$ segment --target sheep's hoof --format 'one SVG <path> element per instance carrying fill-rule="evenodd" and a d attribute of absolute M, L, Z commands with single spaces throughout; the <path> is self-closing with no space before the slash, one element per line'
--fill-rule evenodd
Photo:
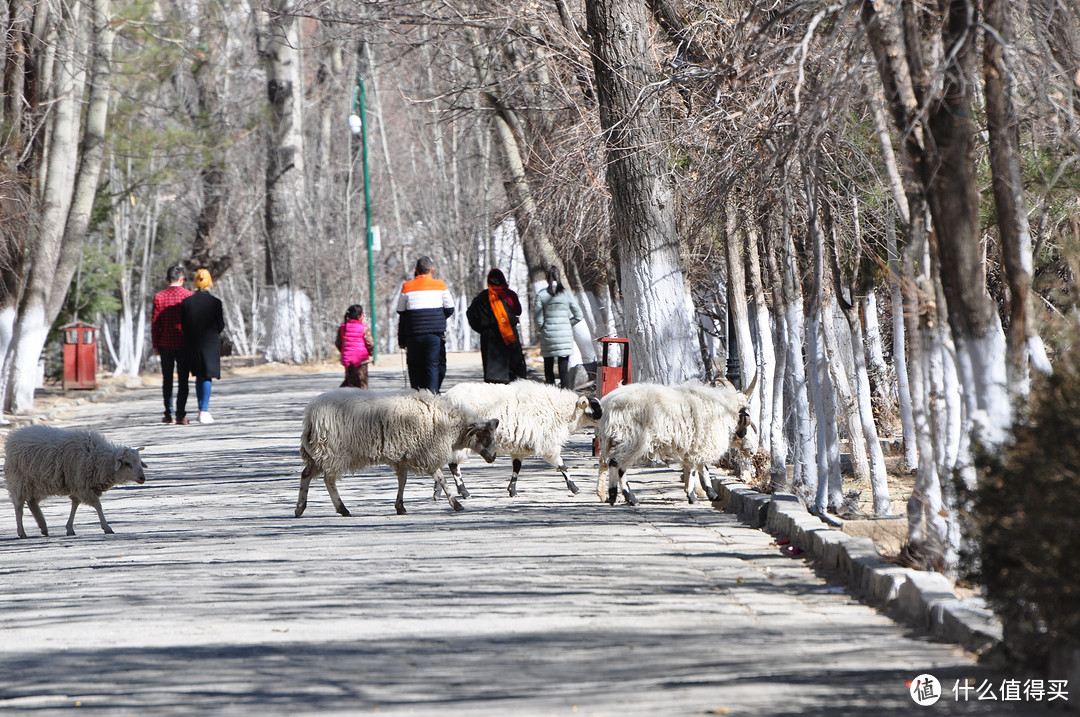
<path fill-rule="evenodd" d="M 609 488 L 608 494 L 607 501 L 609 505 L 614 505 L 617 499 L 618 493 L 617 488 Z"/>
<path fill-rule="evenodd" d="M 624 498 L 627 504 L 632 505 L 637 505 L 639 502 L 635 495 L 629 490 L 624 490 L 623 492 Z"/>
<path fill-rule="evenodd" d="M 112 530 L 111 527 L 107 527 L 105 528 L 104 529 L 104 533 L 107 534 L 114 534 L 113 528 Z"/>
<path fill-rule="evenodd" d="M 294 513 L 294 517 L 298 517 L 297 518 L 301 517 L 304 512 L 306 508 L 306 505 L 301 507 L 297 507 Z"/>
<path fill-rule="evenodd" d="M 567 479 L 566 484 L 568 489 L 574 494 L 579 494 L 580 490 L 573 481 Z"/>
<path fill-rule="evenodd" d="M 508 487 L 508 493 L 510 497 L 515 497 L 519 494 L 516 488 L 516 484 L 512 483 Z"/>
<path fill-rule="evenodd" d="M 717 493 L 710 484 L 704 486 L 707 498 L 711 501 L 714 501 L 720 499 Z"/>
<path fill-rule="evenodd" d="M 351 514 L 346 507 L 342 505 L 337 511 L 341 516 L 347 517 L 351 517 Z"/>
<path fill-rule="evenodd" d="M 27 535 L 24 533 L 19 533 L 18 536 L 19 539 L 27 539 Z M 47 534 L 42 534 L 45 535 Z"/>
<path fill-rule="evenodd" d="M 697 502 L 696 496 L 692 493 L 687 495 L 688 501 L 688 503 L 693 504 Z"/>
<path fill-rule="evenodd" d="M 396 508 L 396 512 L 398 515 L 402 515 L 406 514 L 406 510 L 404 506 L 402 505 L 396 505 L 395 508 Z"/>
<path fill-rule="evenodd" d="M 73 528 L 68 528 L 66 531 L 66 535 L 69 536 L 75 536 L 76 534 Z"/>
<path fill-rule="evenodd" d="M 455 499 L 451 499 L 450 503 L 452 507 L 455 512 L 459 512 L 463 510 L 463 505 L 459 501 Z"/>
<path fill-rule="evenodd" d="M 471 494 L 464 484 L 460 484 L 457 488 L 457 491 L 460 497 L 464 499 L 471 497 Z"/>

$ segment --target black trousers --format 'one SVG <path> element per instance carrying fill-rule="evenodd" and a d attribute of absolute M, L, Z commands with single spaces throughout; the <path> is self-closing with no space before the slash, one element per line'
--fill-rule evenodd
<path fill-rule="evenodd" d="M 561 356 L 559 357 L 543 357 L 544 362 L 545 382 L 551 384 L 555 384 L 554 373 L 554 367 L 555 361 L 557 358 L 560 384 L 562 388 L 572 389 L 569 382 L 568 369 L 569 356 Z"/>
<path fill-rule="evenodd" d="M 175 370 L 178 381 L 176 393 L 176 418 L 183 418 L 186 414 L 186 405 L 189 392 L 189 371 L 187 367 L 186 354 L 185 349 L 160 349 L 159 354 L 161 362 L 163 380 L 162 387 L 163 399 L 166 415 L 172 415 L 173 391 L 173 375 Z"/>

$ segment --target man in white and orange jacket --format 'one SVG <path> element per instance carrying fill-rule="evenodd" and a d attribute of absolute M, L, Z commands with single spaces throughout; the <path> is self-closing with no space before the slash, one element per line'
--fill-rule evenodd
<path fill-rule="evenodd" d="M 422 256 L 416 262 L 414 278 L 403 283 L 397 307 L 399 318 L 398 336 L 399 346 L 407 350 L 407 363 L 410 382 L 413 389 L 426 389 L 438 394 L 445 374 L 445 341 L 446 319 L 454 313 L 454 302 L 445 282 L 434 278 L 433 262 L 428 256 Z"/>

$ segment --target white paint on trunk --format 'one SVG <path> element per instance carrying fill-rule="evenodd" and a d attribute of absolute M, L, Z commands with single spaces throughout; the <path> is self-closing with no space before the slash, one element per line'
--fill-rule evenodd
<path fill-rule="evenodd" d="M 48 334 L 50 323 L 46 318 L 44 304 L 40 300 L 24 304 L 23 311 L 14 333 L 12 340 L 14 346 L 8 392 L 9 412 L 15 414 L 24 414 L 30 412 L 33 408 L 34 393 L 38 375 L 38 362 Z"/>
<path fill-rule="evenodd" d="M 788 447 L 785 429 L 785 413 L 784 409 L 787 355 L 786 344 L 786 327 L 783 315 L 779 310 L 779 304 L 775 304 L 773 308 L 775 312 L 772 324 L 774 340 L 774 346 L 781 348 L 776 353 L 776 361 L 772 384 L 772 395 L 773 399 L 770 424 L 762 427 L 762 433 L 769 432 L 770 468 L 771 483 L 776 487 L 783 486 L 790 491 L 786 473 Z"/>
<path fill-rule="evenodd" d="M 917 446 L 912 409 L 912 402 L 907 361 L 907 352 L 905 344 L 904 297 L 900 279 L 901 275 L 895 228 L 892 222 L 887 222 L 886 230 L 888 247 L 889 286 L 892 305 L 893 349 L 892 353 L 897 384 L 897 397 L 902 429 L 905 470 L 914 471 L 918 465 Z"/>
<path fill-rule="evenodd" d="M 677 247 L 667 247 L 644 256 L 623 256 L 621 287 L 630 343 L 632 380 L 636 382 L 654 382 L 673 385 L 701 376 L 702 368 L 696 346 L 693 315 L 688 306 L 688 299 L 679 263 Z"/>
<path fill-rule="evenodd" d="M 265 354 L 267 361 L 302 364 L 312 360 L 315 356 L 313 332 L 313 318 L 311 302 L 305 292 L 287 287 L 267 287 L 265 294 L 266 303 L 265 322 L 267 329 Z"/>

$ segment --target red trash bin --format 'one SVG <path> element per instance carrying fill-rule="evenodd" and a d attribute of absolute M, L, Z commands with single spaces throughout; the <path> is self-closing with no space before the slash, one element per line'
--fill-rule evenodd
<path fill-rule="evenodd" d="M 96 378 L 97 359 L 96 354 L 96 326 L 76 322 L 63 327 L 63 379 L 62 384 L 64 390 L 81 389 L 93 389 L 97 387 Z"/>
<path fill-rule="evenodd" d="M 628 338 L 601 337 L 602 354 L 598 372 L 597 382 L 598 398 L 601 398 L 620 385 L 631 383 L 631 368 L 629 344 Z M 593 456 L 598 455 L 599 450 L 598 439 L 594 437 L 593 444 Z M 619 350 L 619 358 L 616 362 L 615 348 Z M 611 365 L 614 361 L 619 365 Z"/>

